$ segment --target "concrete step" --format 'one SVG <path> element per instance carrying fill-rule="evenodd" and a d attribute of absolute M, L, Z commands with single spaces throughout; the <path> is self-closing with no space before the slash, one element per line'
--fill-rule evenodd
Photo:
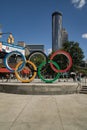
<path fill-rule="evenodd" d="M 78 92 L 82 94 L 87 94 L 87 86 L 82 86 L 81 90 Z"/>
<path fill-rule="evenodd" d="M 79 91 L 83 91 L 87 92 L 87 90 L 86 89 L 82 89 Z"/>
<path fill-rule="evenodd" d="M 87 88 L 87 86 L 82 86 L 82 88 Z"/>
<path fill-rule="evenodd" d="M 83 94 L 87 94 L 87 91 L 81 91 L 78 93 Z"/>

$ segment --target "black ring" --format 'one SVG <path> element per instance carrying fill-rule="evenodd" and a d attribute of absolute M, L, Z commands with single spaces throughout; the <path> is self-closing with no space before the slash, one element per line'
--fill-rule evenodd
<path fill-rule="evenodd" d="M 46 60 L 44 61 L 48 62 L 48 58 L 46 54 L 44 52 L 37 50 L 39 51 L 34 51 L 29 54 L 27 58 L 27 60 L 33 61 L 29 59 L 34 55 L 34 52 L 36 54 L 40 53 L 39 54 L 43 55 Z M 38 70 L 38 68 L 41 63 L 37 66 L 35 63 L 34 64 L 36 65 L 37 69 L 37 70 L 32 70 L 32 67 L 31 69 L 32 71 L 36 71 L 37 73 Z"/>

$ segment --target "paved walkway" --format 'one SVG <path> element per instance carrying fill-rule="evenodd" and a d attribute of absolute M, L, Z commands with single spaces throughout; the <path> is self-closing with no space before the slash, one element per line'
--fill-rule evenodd
<path fill-rule="evenodd" d="M 24 95 L 0 93 L 0 130 L 87 130 L 87 95 L 80 94 L 62 95 Z"/>

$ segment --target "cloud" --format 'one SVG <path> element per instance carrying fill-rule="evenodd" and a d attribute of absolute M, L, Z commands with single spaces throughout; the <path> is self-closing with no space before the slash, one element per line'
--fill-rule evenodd
<path fill-rule="evenodd" d="M 52 52 L 52 48 L 50 48 L 47 50 L 47 54 L 50 54 Z"/>
<path fill-rule="evenodd" d="M 82 38 L 83 38 L 87 39 L 87 33 L 83 34 L 82 33 Z"/>
<path fill-rule="evenodd" d="M 73 3 L 76 8 L 81 8 L 85 6 L 87 0 L 72 0 L 72 5 Z"/>

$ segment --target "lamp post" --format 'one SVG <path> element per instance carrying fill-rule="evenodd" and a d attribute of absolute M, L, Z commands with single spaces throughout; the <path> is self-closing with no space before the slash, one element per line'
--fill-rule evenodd
<path fill-rule="evenodd" d="M 87 66 L 87 58 L 85 61 L 85 70 Z M 85 86 L 86 84 L 86 75 L 85 77 Z"/>
<path fill-rule="evenodd" d="M 7 39 L 7 43 L 11 43 L 10 44 L 14 43 L 14 38 L 12 34 L 13 33 L 8 32 L 4 33 L 0 32 L 0 37 L 1 39 L 2 35 L 6 34 L 10 34 L 9 35 Z"/>

